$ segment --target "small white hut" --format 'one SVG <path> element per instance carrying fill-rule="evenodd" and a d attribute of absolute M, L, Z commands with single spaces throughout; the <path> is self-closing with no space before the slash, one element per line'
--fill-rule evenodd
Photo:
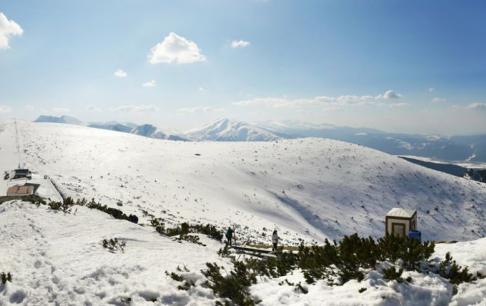
<path fill-rule="evenodd" d="M 386 235 L 390 235 L 390 234 L 401 237 L 405 237 L 408 236 L 409 231 L 415 231 L 417 228 L 417 211 L 399 208 L 392 208 L 387 214 L 385 218 L 386 231 Z"/>

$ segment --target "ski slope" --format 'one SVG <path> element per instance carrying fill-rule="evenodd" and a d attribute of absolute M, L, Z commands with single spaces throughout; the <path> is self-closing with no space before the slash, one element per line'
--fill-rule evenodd
<path fill-rule="evenodd" d="M 322 241 L 326 238 L 338 239 L 344 235 L 357 232 L 361 235 L 379 237 L 384 233 L 384 215 L 393 207 L 418 209 L 418 226 L 425 239 L 448 240 L 460 240 L 480 238 L 486 234 L 485 221 L 486 185 L 423 168 L 387 154 L 360 146 L 337 141 L 314 138 L 268 142 L 179 142 L 144 138 L 135 135 L 71 125 L 18 122 L 23 162 L 35 172 L 52 177 L 65 193 L 75 198 L 94 198 L 104 204 L 138 215 L 142 222 L 148 222 L 152 216 L 164 218 L 167 223 L 184 221 L 216 224 L 222 227 L 236 225 L 239 239 L 268 242 L 269 233 L 276 227 L 284 241 L 297 243 L 299 239 Z M 0 155 L 0 169 L 11 169 L 17 165 L 14 122 L 5 122 L 0 128 Z"/>

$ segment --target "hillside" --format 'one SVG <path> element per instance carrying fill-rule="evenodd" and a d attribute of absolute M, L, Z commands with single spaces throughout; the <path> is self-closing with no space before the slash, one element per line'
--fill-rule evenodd
<path fill-rule="evenodd" d="M 70 214 L 52 210 L 43 205 L 38 206 L 25 202 L 16 201 L 0 204 L 0 247 L 1 251 L 0 272 L 11 272 L 12 281 L 0 286 L 0 304 L 47 305 L 56 303 L 60 305 L 214 305 L 218 298 L 211 289 L 203 287 L 205 279 L 200 272 L 209 261 L 228 268 L 231 266 L 229 259 L 216 255 L 222 244 L 203 236 L 199 237 L 206 246 L 177 241 L 172 238 L 160 235 L 150 227 L 138 226 L 129 222 L 114 219 L 103 213 L 79 206 Z M 453 295 L 453 287 L 443 278 L 435 274 L 425 275 L 414 271 L 404 272 L 404 277 L 412 277 L 411 284 L 385 280 L 379 271 L 370 271 L 360 283 L 353 279 L 340 286 L 331 286 L 323 280 L 306 286 L 308 294 L 299 293 L 292 284 L 304 280 L 299 270 L 287 276 L 273 279 L 265 278 L 250 288 L 252 295 L 264 305 L 384 305 L 437 306 L 450 304 L 455 306 L 480 305 L 486 295 L 486 279 L 458 285 L 457 294 Z M 444 258 L 446 252 L 450 252 L 460 265 L 468 265 L 473 273 L 486 273 L 485 258 L 486 237 L 478 240 L 453 244 L 438 244 L 432 258 Z M 196 285 L 189 290 L 177 289 L 181 284 L 164 273 L 177 271 Z M 110 251 L 102 246 L 102 240 L 116 238 L 126 244 L 123 250 Z"/>
<path fill-rule="evenodd" d="M 289 121 L 282 122 L 270 122 L 258 124 L 261 126 L 275 133 L 280 133 L 285 134 L 289 138 L 313 137 L 326 138 L 349 142 L 380 150 L 387 153 L 397 155 L 413 155 L 447 161 L 457 161 L 480 162 L 486 161 L 486 135 L 470 135 L 446 137 L 442 136 L 398 133 L 391 133 L 369 128 L 357 128 L 331 125 L 327 124 L 312 124 Z"/>
<path fill-rule="evenodd" d="M 200 272 L 208 268 L 207 263 L 216 263 L 229 271 L 234 267 L 229 258 L 217 255 L 222 243 L 197 233 L 199 244 L 159 234 L 150 224 L 153 217 L 160 218 L 168 227 L 184 221 L 215 224 L 221 228 L 235 224 L 238 243 L 257 242 L 268 243 L 271 231 L 276 227 L 284 245 L 298 244 L 300 239 L 321 241 L 326 237 L 340 240 L 343 235 L 357 232 L 362 236 L 383 236 L 383 216 L 392 207 L 416 208 L 419 212 L 419 228 L 427 239 L 450 240 L 476 239 L 471 241 L 437 245 L 430 262 L 439 262 L 449 251 L 459 264 L 469 266 L 471 272 L 486 273 L 484 248 L 486 244 L 484 227 L 485 216 L 482 204 L 486 199 L 486 189 L 483 184 L 444 174 L 409 163 L 397 157 L 359 146 L 331 140 L 313 139 L 265 142 L 179 142 L 146 138 L 135 135 L 71 125 L 17 122 L 21 162 L 34 171 L 33 179 L 41 180 L 44 175 L 51 177 L 65 195 L 95 200 L 139 217 L 138 225 L 124 220 L 118 220 L 105 213 L 87 206 L 74 206 L 65 212 L 46 205 L 37 205 L 19 200 L 0 202 L 0 273 L 9 272 L 12 280 L 0 285 L 0 304 L 45 305 L 55 303 L 63 305 L 213 305 L 222 298 L 204 284 L 208 278 Z M 361 281 L 352 279 L 338 286 L 323 279 L 307 284 L 302 270 L 296 269 L 287 275 L 278 277 L 259 277 L 258 282 L 248 287 L 251 296 L 263 305 L 458 305 L 480 305 L 486 295 L 484 278 L 454 286 L 439 274 L 404 271 L 402 277 L 411 281 L 400 282 L 386 278 L 383 269 L 391 264 L 385 262 L 365 271 Z M 18 162 L 15 123 L 0 123 L 0 169 L 11 169 Z M 105 241 L 116 238 L 118 247 L 111 249 L 105 246 Z M 44 183 L 43 195 L 50 197 L 48 183 Z M 178 275 L 191 284 L 187 291 Z M 296 283 L 304 285 L 305 293 L 296 289 Z"/>
<path fill-rule="evenodd" d="M 425 239 L 454 240 L 474 239 L 485 235 L 486 214 L 481 204 L 486 202 L 486 185 L 430 170 L 407 162 L 397 157 L 356 145 L 324 139 L 285 140 L 274 142 L 179 142 L 149 139 L 128 134 L 86 128 L 81 126 L 29 123 L 19 123 L 19 132 L 24 153 L 22 159 L 29 168 L 52 177 L 66 194 L 76 198 L 94 198 L 102 203 L 115 207 L 119 204 L 124 211 L 138 215 L 144 223 L 152 216 L 165 218 L 168 222 L 190 221 L 217 224 L 221 226 L 237 225 L 242 236 L 265 241 L 272 230 L 277 227 L 286 241 L 297 242 L 299 238 L 321 240 L 327 237 L 334 239 L 357 232 L 361 235 L 379 237 L 384 233 L 383 223 L 386 212 L 393 207 L 418 209 L 419 225 Z M 5 123 L 0 138 L 1 154 L 0 169 L 10 169 L 16 166 L 14 127 L 13 123 Z"/>
<path fill-rule="evenodd" d="M 196 141 L 271 141 L 279 139 L 279 136 L 265 129 L 243 122 L 226 119 L 222 119 L 199 129 L 192 130 L 185 133 L 185 136 L 189 139 Z"/>

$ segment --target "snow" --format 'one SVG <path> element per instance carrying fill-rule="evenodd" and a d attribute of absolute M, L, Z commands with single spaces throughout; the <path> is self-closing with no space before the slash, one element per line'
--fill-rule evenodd
<path fill-rule="evenodd" d="M 215 247 L 209 248 L 190 243 L 179 243 L 158 234 L 151 228 L 146 228 L 126 221 L 116 220 L 101 212 L 78 206 L 72 214 L 66 214 L 50 210 L 45 206 L 37 207 L 29 203 L 16 201 L 0 205 L 0 248 L 1 252 L 0 271 L 11 272 L 14 280 L 3 288 L 0 284 L 0 305 L 20 303 L 31 305 L 45 305 L 55 302 L 59 305 L 96 305 L 120 302 L 121 297 L 129 297 L 140 302 L 153 299 L 172 302 L 177 305 L 185 305 L 189 301 L 194 305 L 212 304 L 214 297 L 210 291 L 187 292 L 177 290 L 177 285 L 164 275 L 164 271 L 176 271 L 177 267 L 185 266 L 193 272 L 204 268 L 207 261 L 216 262 L 226 265 L 217 255 Z M 126 242 L 125 252 L 111 253 L 102 247 L 101 240 L 115 238 Z"/>
<path fill-rule="evenodd" d="M 22 304 L 29 305 L 125 305 L 130 297 L 132 305 L 215 305 L 216 298 L 211 290 L 201 286 L 204 279 L 200 272 L 208 261 L 229 267 L 230 261 L 216 255 L 221 243 L 200 236 L 205 246 L 175 240 L 158 234 L 147 224 L 152 217 L 160 217 L 168 224 L 186 221 L 193 223 L 209 223 L 224 227 L 237 224 L 236 236 L 240 242 L 251 240 L 269 243 L 269 235 L 276 227 L 284 243 L 298 243 L 300 239 L 321 241 L 325 238 L 338 239 L 344 235 L 356 232 L 363 236 L 381 237 L 384 232 L 384 217 L 392 207 L 418 210 L 418 228 L 426 239 L 449 240 L 471 240 L 452 244 L 438 244 L 434 256 L 443 258 L 448 251 L 459 264 L 469 266 L 472 272 L 486 273 L 486 240 L 485 219 L 486 186 L 482 184 L 419 167 L 388 154 L 343 142 L 322 139 L 280 140 L 273 142 L 179 142 L 146 138 L 134 135 L 70 125 L 18 122 L 22 164 L 34 171 L 33 180 L 41 183 L 41 195 L 53 198 L 59 195 L 45 175 L 53 179 L 65 194 L 77 198 L 94 198 L 102 203 L 139 216 L 141 225 L 114 219 L 103 212 L 75 206 L 70 214 L 50 210 L 47 206 L 15 201 L 0 204 L 0 272 L 12 272 L 13 281 L 0 286 L 0 305 Z M 415 272 L 404 272 L 403 277 L 412 276 L 413 283 L 386 281 L 380 271 L 369 271 L 362 283 L 352 280 L 341 286 L 330 286 L 324 280 L 308 286 L 299 270 L 290 275 L 277 279 L 264 279 L 250 288 L 252 294 L 262 300 L 263 305 L 486 305 L 486 279 L 459 285 L 454 296 L 452 286 L 444 279 L 434 274 L 425 275 Z M 0 123 L 0 170 L 12 170 L 19 163 L 13 122 Z M 197 285 L 188 291 L 177 290 L 178 283 L 166 276 L 165 271 L 172 272 L 185 265 L 189 271 L 181 274 L 195 281 Z M 127 242 L 124 252 L 110 252 L 102 247 L 101 240 L 112 238 Z M 285 280 L 301 284 L 310 291 L 306 294 L 295 292 L 295 286 L 280 283 Z M 2 180 L 0 186 L 2 194 L 12 182 Z"/>
<path fill-rule="evenodd" d="M 472 305 L 486 305 L 486 279 L 481 279 L 471 283 L 464 283 L 458 286 L 458 293 L 453 295 L 453 286 L 440 276 L 431 273 L 427 275 L 413 271 L 404 271 L 401 278 L 411 277 L 413 283 L 392 281 L 387 281 L 379 271 L 370 271 L 362 282 L 351 280 L 341 286 L 330 286 L 324 281 L 319 281 L 311 285 L 305 284 L 303 274 L 297 270 L 294 274 L 274 279 L 263 279 L 257 284 L 251 287 L 251 293 L 262 301 L 261 305 L 408 305 L 412 306 L 447 305 L 461 306 Z M 472 273 L 481 272 L 486 272 L 486 238 L 452 244 L 438 244 L 433 257 L 444 258 L 446 252 L 450 252 L 454 259 L 461 265 L 467 265 Z M 297 293 L 294 286 L 287 284 L 285 280 L 293 284 L 301 283 L 308 290 L 307 294 Z M 360 293 L 360 289 L 367 289 Z"/>
<path fill-rule="evenodd" d="M 410 210 L 399 208 L 392 208 L 387 214 L 387 216 L 392 217 L 399 217 L 412 218 L 415 212 L 414 210 Z"/>
<path fill-rule="evenodd" d="M 263 128 L 243 122 L 228 120 L 230 119 L 221 119 L 216 122 L 203 127 L 199 129 L 192 130 L 185 133 L 185 136 L 189 139 L 197 141 L 272 141 L 280 139 L 280 137 L 273 133 Z"/>
<path fill-rule="evenodd" d="M 321 241 L 326 238 L 338 239 L 344 235 L 358 232 L 361 236 L 383 236 L 385 215 L 393 207 L 418 211 L 418 227 L 424 239 L 451 240 L 463 240 L 481 237 L 486 233 L 485 224 L 486 215 L 481 203 L 486 202 L 486 185 L 440 173 L 417 166 L 390 155 L 360 146 L 337 141 L 320 139 L 282 140 L 275 142 L 180 142 L 151 139 L 128 134 L 70 125 L 18 122 L 23 162 L 33 171 L 51 177 L 66 195 L 76 198 L 94 198 L 103 204 L 114 207 L 122 203 L 121 209 L 128 214 L 137 214 L 145 224 L 154 216 L 174 223 L 184 221 L 216 224 L 222 227 L 237 225 L 237 236 L 266 242 L 273 229 L 277 228 L 284 242 L 298 243 L 300 239 Z M 0 169 L 10 170 L 18 164 L 13 122 L 6 122 L 0 137 L 1 154 Z"/>

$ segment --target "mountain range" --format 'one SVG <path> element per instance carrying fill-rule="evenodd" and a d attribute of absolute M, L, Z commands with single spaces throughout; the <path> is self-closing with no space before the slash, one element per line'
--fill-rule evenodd
<path fill-rule="evenodd" d="M 157 139 L 201 141 L 273 141 L 281 139 L 291 139 L 311 137 L 334 139 L 361 145 L 379 150 L 390 154 L 425 157 L 441 161 L 458 162 L 486 162 L 486 135 L 468 135 L 447 137 L 443 136 L 397 133 L 391 133 L 369 128 L 344 127 L 327 124 L 313 124 L 289 121 L 277 122 L 266 122 L 254 124 L 228 119 L 222 119 L 201 128 L 181 133 L 167 133 L 150 124 L 137 125 L 133 124 L 113 122 L 103 123 L 87 123 L 86 126 L 134 134 Z M 75 118 L 66 116 L 59 117 L 47 116 L 41 116 L 35 122 L 50 122 L 76 124 L 83 124 Z"/>

